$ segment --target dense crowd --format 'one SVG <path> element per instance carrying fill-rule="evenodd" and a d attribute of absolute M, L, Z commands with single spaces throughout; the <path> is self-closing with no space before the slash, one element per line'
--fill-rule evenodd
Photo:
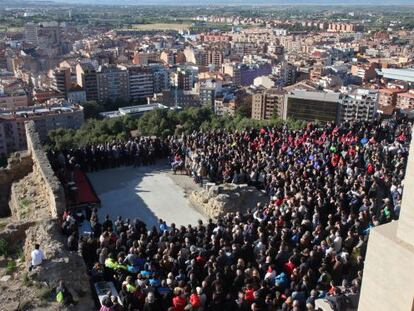
<path fill-rule="evenodd" d="M 182 167 L 197 181 L 248 183 L 266 191 L 269 196 L 269 204 L 252 206 L 247 214 L 229 214 L 215 221 L 179 227 L 160 220 L 158 228 L 148 228 L 138 219 L 99 219 L 97 210 L 93 210 L 89 218 L 92 229 L 91 236 L 78 238 L 73 216 L 66 212 L 62 223 L 68 237 L 68 247 L 81 253 L 90 270 L 92 280 L 96 282 L 102 280 L 112 281 L 119 291 L 119 298 L 106 296 L 101 310 L 195 310 L 199 311 L 232 310 L 314 310 L 317 298 L 327 298 L 336 310 L 356 303 L 361 283 L 368 233 L 371 228 L 398 218 L 409 143 L 411 139 L 411 124 L 404 120 L 389 120 L 384 122 L 317 126 L 310 124 L 302 130 L 292 130 L 286 127 L 231 132 L 223 130 L 200 132 L 178 138 L 138 140 L 146 151 L 146 161 L 138 156 L 136 151 L 125 152 L 133 142 L 101 145 L 108 155 L 103 157 L 100 148 L 95 146 L 54 154 L 55 164 L 75 166 L 90 170 L 125 164 L 150 164 L 149 157 L 158 158 L 170 153 L 173 170 Z M 113 152 L 115 146 L 119 146 L 119 152 Z"/>
<path fill-rule="evenodd" d="M 112 142 L 88 145 L 83 147 L 57 151 L 53 150 L 49 150 L 49 158 L 55 170 L 66 168 L 73 169 L 76 165 L 85 171 L 96 171 L 109 168 L 113 168 L 126 165 L 132 165 L 136 167 L 143 165 L 150 165 L 155 163 L 156 159 L 168 155 L 169 151 L 168 141 L 155 138 L 132 138 L 125 142 L 117 141 Z"/>

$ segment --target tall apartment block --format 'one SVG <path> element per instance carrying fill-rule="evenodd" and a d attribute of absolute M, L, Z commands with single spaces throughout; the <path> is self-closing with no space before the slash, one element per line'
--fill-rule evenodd
<path fill-rule="evenodd" d="M 25 42 L 29 43 L 33 45 L 37 46 L 39 42 L 38 34 L 39 28 L 37 24 L 33 23 L 26 23 L 24 27 L 24 38 Z"/>
<path fill-rule="evenodd" d="M 276 113 L 280 118 L 283 114 L 284 91 L 275 89 L 268 89 L 260 88 L 252 94 L 252 113 L 251 115 L 252 119 L 260 120 L 271 119 Z"/>
<path fill-rule="evenodd" d="M 340 121 L 367 121 L 371 122 L 375 120 L 378 104 L 378 91 L 370 89 L 357 89 L 345 95 L 342 101 L 341 108 L 341 112 Z"/>
<path fill-rule="evenodd" d="M 154 93 L 154 76 L 151 69 L 148 67 L 136 66 L 134 67 L 128 67 L 129 77 L 129 91 L 131 100 L 136 100 L 152 96 Z"/>
<path fill-rule="evenodd" d="M 89 101 L 98 101 L 97 79 L 97 75 L 96 71 L 94 67 L 91 63 L 80 63 L 82 64 L 77 64 L 76 68 L 77 84 L 85 90 L 86 94 L 86 99 Z"/>
<path fill-rule="evenodd" d="M 122 66 L 110 65 L 104 65 L 99 68 L 97 72 L 97 85 L 98 101 L 101 102 L 110 101 L 114 101 L 118 99 L 129 100 L 130 97 L 129 92 L 129 74 L 127 68 Z"/>

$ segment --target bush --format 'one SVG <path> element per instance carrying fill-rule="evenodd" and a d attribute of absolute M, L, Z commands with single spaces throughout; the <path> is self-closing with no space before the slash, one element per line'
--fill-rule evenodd
<path fill-rule="evenodd" d="M 10 275 L 14 272 L 16 268 L 16 264 L 14 260 L 10 261 L 7 264 L 6 270 L 6 274 Z"/>
<path fill-rule="evenodd" d="M 8 256 L 9 252 L 8 245 L 7 241 L 3 239 L 0 239 L 0 256 Z"/>

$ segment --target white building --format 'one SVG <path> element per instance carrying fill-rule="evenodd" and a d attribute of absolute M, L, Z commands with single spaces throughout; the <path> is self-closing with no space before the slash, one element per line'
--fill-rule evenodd
<path fill-rule="evenodd" d="M 272 79 L 268 76 L 258 76 L 260 77 L 256 77 L 253 82 L 253 85 L 259 87 L 257 86 L 262 86 L 266 88 L 267 89 L 269 89 L 275 86 L 275 83 L 273 79 Z"/>
<path fill-rule="evenodd" d="M 367 121 L 371 122 L 375 120 L 378 104 L 378 100 L 379 94 L 377 90 L 369 89 L 365 89 L 359 88 L 354 90 L 350 91 L 349 90 L 343 91 L 344 95 L 341 106 L 341 113 L 340 118 L 341 122 L 348 121 Z"/>

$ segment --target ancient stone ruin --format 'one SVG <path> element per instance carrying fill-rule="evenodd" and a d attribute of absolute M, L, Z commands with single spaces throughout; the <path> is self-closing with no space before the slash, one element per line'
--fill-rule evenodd
<path fill-rule="evenodd" d="M 228 184 L 216 185 L 213 183 L 207 183 L 202 190 L 193 191 L 189 197 L 190 200 L 193 205 L 211 218 L 217 218 L 227 213 L 232 213 L 239 212 L 245 213 L 247 209 L 252 208 L 259 202 L 266 203 L 266 195 L 252 186 L 248 186 L 247 184 Z"/>
<path fill-rule="evenodd" d="M 26 133 L 28 150 L 14 154 L 9 159 L 7 167 L 0 169 L 0 283 L 1 289 L 0 293 L 1 310 L 65 310 L 52 298 L 52 292 L 62 278 L 77 302 L 72 310 L 93 310 L 94 308 L 86 267 L 82 258 L 78 253 L 68 251 L 65 246 L 66 238 L 62 233 L 60 227 L 60 219 L 66 206 L 65 191 L 52 169 L 40 142 L 35 125 L 32 121 L 26 124 Z M 40 244 L 47 260 L 29 273 L 30 256 L 36 242 Z"/>

